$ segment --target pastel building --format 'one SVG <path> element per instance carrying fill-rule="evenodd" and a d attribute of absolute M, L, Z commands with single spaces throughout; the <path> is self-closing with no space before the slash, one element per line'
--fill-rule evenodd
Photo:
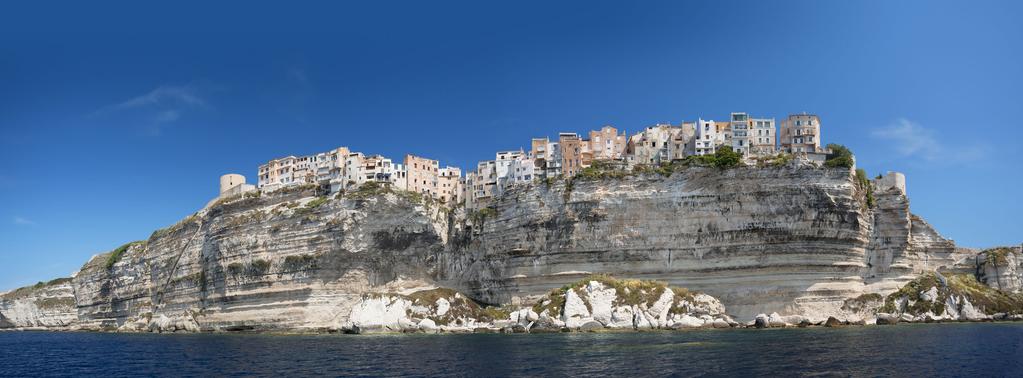
<path fill-rule="evenodd" d="M 771 155 L 775 152 L 775 123 L 773 119 L 763 119 L 750 117 L 747 113 L 741 112 L 731 113 L 729 127 L 731 132 L 730 137 L 730 144 L 735 152 L 739 152 L 746 157 Z"/>
<path fill-rule="evenodd" d="M 463 194 L 461 171 L 458 167 L 449 167 L 441 168 L 438 172 L 438 180 L 437 199 L 442 202 L 447 203 L 457 203 L 461 201 Z"/>
<path fill-rule="evenodd" d="M 685 139 L 681 127 L 674 127 L 668 124 L 657 124 L 657 125 L 649 127 L 638 133 L 633 135 L 629 138 L 629 144 L 627 150 L 629 157 L 628 161 L 630 165 L 658 165 L 658 164 L 671 161 L 673 157 L 673 149 L 678 136 L 679 148 L 684 148 L 681 139 Z"/>
<path fill-rule="evenodd" d="M 438 192 L 439 161 L 409 154 L 407 154 L 404 161 L 404 165 L 407 172 L 407 185 L 406 190 L 414 192 L 429 195 L 435 197 Z"/>
<path fill-rule="evenodd" d="M 313 184 L 330 185 L 332 189 L 338 184 L 337 180 L 343 176 L 344 171 L 345 157 L 350 153 L 347 147 L 340 147 L 329 151 L 307 156 L 288 156 L 272 160 L 258 167 L 257 188 L 264 190 L 273 190 L 290 185 Z"/>
<path fill-rule="evenodd" d="M 589 131 L 589 151 L 591 152 L 593 160 L 615 160 L 624 159 L 628 141 L 624 132 L 620 134 L 616 128 L 608 125 L 603 127 L 599 130 Z"/>
<path fill-rule="evenodd" d="M 576 133 L 564 133 L 559 133 L 559 142 L 561 154 L 561 173 L 566 177 L 573 177 L 584 168 L 589 166 L 592 155 L 589 151 L 589 142 L 585 141 Z"/>
<path fill-rule="evenodd" d="M 679 129 L 672 138 L 670 153 L 672 160 L 679 160 L 695 153 L 695 142 L 696 124 L 693 122 L 683 122 Z"/>
<path fill-rule="evenodd" d="M 754 118 L 750 120 L 751 124 L 750 135 L 749 139 L 751 156 L 765 156 L 774 154 L 777 150 L 776 141 L 776 125 L 774 119 L 762 119 Z"/>
<path fill-rule="evenodd" d="M 534 163 L 534 172 L 535 176 L 544 177 L 556 177 L 561 175 L 562 159 L 560 146 L 558 142 L 551 142 L 547 137 L 542 138 L 533 138 L 531 142 L 531 147 L 530 156 Z"/>
<path fill-rule="evenodd" d="M 782 151 L 790 153 L 822 153 L 824 152 L 820 145 L 821 141 L 821 125 L 817 115 L 803 113 L 799 114 L 789 115 L 786 119 L 782 121 L 779 131 L 779 142 Z"/>

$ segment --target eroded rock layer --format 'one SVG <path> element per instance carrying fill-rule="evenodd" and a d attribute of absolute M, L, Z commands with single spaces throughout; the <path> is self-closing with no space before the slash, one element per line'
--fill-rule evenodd
<path fill-rule="evenodd" d="M 872 291 L 893 291 L 922 271 L 953 264 L 954 243 L 939 236 L 930 226 L 909 212 L 908 199 L 897 189 L 875 194 L 878 202 L 872 210 L 865 202 L 866 188 L 860 187 L 851 171 L 793 165 L 782 168 L 741 168 L 726 170 L 693 167 L 666 177 L 658 175 L 516 187 L 494 202 L 494 214 L 467 227 L 455 252 L 447 255 L 446 277 L 487 302 L 502 303 L 524 300 L 596 272 L 625 277 L 659 281 L 708 293 L 721 300 L 739 318 L 749 319 L 758 313 L 826 315 L 839 311 L 844 299 Z"/>
<path fill-rule="evenodd" d="M 831 315 L 868 316 L 883 304 L 880 299 L 930 271 L 976 274 L 980 282 L 1007 292 L 1020 292 L 1022 269 L 1018 249 L 988 254 L 959 248 L 910 211 L 908 200 L 900 189 L 874 190 L 857 180 L 852 171 L 796 163 L 783 167 L 721 169 L 689 167 L 668 175 L 648 174 L 593 180 L 577 179 L 511 187 L 483 210 L 452 209 L 412 193 L 394 192 L 372 185 L 331 197 L 318 196 L 315 188 L 296 188 L 226 199 L 138 242 L 93 257 L 74 276 L 0 295 L 0 327 L 145 331 L 219 331 L 252 330 L 305 331 L 346 330 L 365 326 L 393 330 L 471 327 L 478 321 L 503 327 L 533 323 L 555 327 L 571 323 L 576 316 L 548 309 L 548 323 L 538 322 L 542 311 L 534 311 L 552 290 L 596 274 L 651 281 L 701 292 L 723 307 L 682 316 L 686 305 L 678 297 L 652 310 L 659 299 L 594 308 L 592 302 L 606 299 L 609 287 L 590 283 L 565 296 L 579 296 L 587 308 L 572 307 L 584 323 L 606 327 L 661 328 L 752 321 L 758 313 L 769 324 L 772 318 L 824 323 Z M 442 302 L 465 304 L 453 314 L 472 314 L 450 319 Z M 425 293 L 444 293 L 444 301 L 422 299 Z M 503 306 L 505 312 L 486 310 L 485 305 Z M 666 307 L 673 316 L 660 316 Z"/>

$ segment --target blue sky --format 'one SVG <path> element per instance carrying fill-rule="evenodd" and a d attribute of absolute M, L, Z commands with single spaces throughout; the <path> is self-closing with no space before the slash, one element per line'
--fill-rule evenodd
<path fill-rule="evenodd" d="M 438 158 L 445 164 L 468 167 L 498 151 L 527 146 L 530 137 L 615 125 L 630 132 L 658 122 L 725 118 L 731 110 L 780 119 L 797 111 L 821 115 L 824 141 L 847 144 L 872 176 L 891 169 L 907 173 L 912 209 L 963 246 L 985 246 L 1020 243 L 1021 186 L 1019 113 L 1023 98 L 1022 6 L 1017 2 L 635 2 L 462 2 L 373 2 L 373 8 L 348 2 L 294 4 L 178 2 L 160 8 L 138 3 L 37 2 L 28 7 L 0 5 L 0 288 L 10 288 L 69 274 L 93 255 L 141 238 L 190 214 L 216 195 L 219 174 L 238 171 L 253 179 L 257 165 L 273 157 L 322 151 L 341 145 L 398 158 L 407 152 Z"/>

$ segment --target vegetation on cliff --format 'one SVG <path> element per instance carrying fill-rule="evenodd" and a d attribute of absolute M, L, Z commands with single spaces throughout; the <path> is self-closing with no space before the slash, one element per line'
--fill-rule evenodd
<path fill-rule="evenodd" d="M 132 247 L 138 245 L 144 245 L 147 241 L 132 241 L 134 242 L 127 243 L 113 250 L 108 257 L 105 263 L 105 267 L 107 270 L 112 269 L 115 264 L 121 260 L 126 252 Z"/>
<path fill-rule="evenodd" d="M 59 278 L 44 282 L 41 281 L 33 285 L 19 288 L 0 295 L 0 299 L 5 300 L 13 300 L 27 297 L 42 289 L 56 285 L 67 283 L 71 281 L 71 278 Z"/>
<path fill-rule="evenodd" d="M 1023 294 L 1006 293 L 985 285 L 977 280 L 973 274 L 956 274 L 944 278 L 932 272 L 923 274 L 905 285 L 899 290 L 887 296 L 884 303 L 878 312 L 891 313 L 907 313 L 917 315 L 925 314 L 929 312 L 939 316 L 945 313 L 947 303 L 949 298 L 963 298 L 969 301 L 975 308 L 984 313 L 990 315 L 998 313 L 1013 314 L 1023 313 Z M 904 303 L 900 309 L 900 302 Z"/>
<path fill-rule="evenodd" d="M 670 286 L 662 282 L 645 280 L 625 279 L 617 279 L 609 275 L 597 274 L 553 290 L 543 299 L 533 306 L 534 312 L 541 313 L 546 309 L 551 314 L 560 314 L 565 305 L 565 295 L 570 290 L 580 290 L 593 281 L 598 282 L 609 288 L 615 289 L 617 298 L 613 304 L 615 306 L 644 304 L 648 306 L 653 305 Z M 675 303 L 684 300 L 692 301 L 695 293 L 684 288 L 670 287 L 675 297 Z M 591 307 L 589 303 L 586 303 L 587 307 Z"/>
<path fill-rule="evenodd" d="M 839 144 L 828 144 L 827 147 L 831 152 L 827 156 L 825 162 L 825 166 L 830 167 L 838 167 L 851 168 L 854 164 L 854 154 L 846 147 Z"/>

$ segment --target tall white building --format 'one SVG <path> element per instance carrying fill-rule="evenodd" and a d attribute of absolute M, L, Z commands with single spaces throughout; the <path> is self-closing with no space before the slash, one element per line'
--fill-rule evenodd
<path fill-rule="evenodd" d="M 724 143 L 725 135 L 722 131 L 723 125 L 712 120 L 707 120 L 700 119 L 695 123 L 696 133 L 694 144 L 695 155 L 706 155 L 715 154 L 717 146 Z"/>

